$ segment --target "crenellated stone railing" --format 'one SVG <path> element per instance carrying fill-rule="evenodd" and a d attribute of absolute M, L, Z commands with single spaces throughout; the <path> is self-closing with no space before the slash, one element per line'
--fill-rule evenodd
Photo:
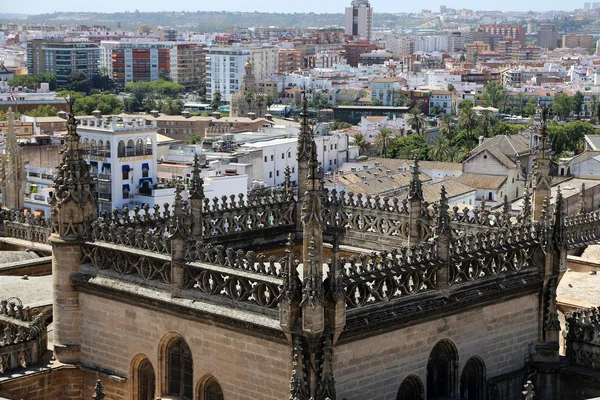
<path fill-rule="evenodd" d="M 597 243 L 600 239 L 600 215 L 598 210 L 593 212 L 565 217 L 565 239 L 569 248 L 574 248 L 588 246 L 586 245 Z"/>
<path fill-rule="evenodd" d="M 51 234 L 51 219 L 38 216 L 35 216 L 30 213 L 26 214 L 19 210 L 11 210 L 5 209 L 1 211 L 0 220 L 2 220 L 4 236 L 31 242 L 46 244 Z"/>
<path fill-rule="evenodd" d="M 221 241 L 232 235 L 248 238 L 249 236 L 264 235 L 270 230 L 276 229 L 290 231 L 295 225 L 295 219 L 296 201 L 291 190 L 284 189 L 282 190 L 271 190 L 252 192 L 247 196 L 241 194 L 234 196 L 210 199 L 205 197 L 202 216 L 202 236 L 205 241 Z"/>
<path fill-rule="evenodd" d="M 0 373 L 5 373 L 10 370 L 32 366 L 38 362 L 47 348 L 47 332 L 45 324 L 50 308 L 45 309 L 35 316 L 31 314 L 29 308 L 24 308 L 20 300 L 16 298 L 0 301 Z M 12 300 L 16 300 L 17 304 Z"/>
<path fill-rule="evenodd" d="M 568 360 L 572 364 L 584 367 L 600 370 L 600 308 L 596 307 L 584 308 L 570 312 L 565 315 L 566 323 L 566 351 Z"/>

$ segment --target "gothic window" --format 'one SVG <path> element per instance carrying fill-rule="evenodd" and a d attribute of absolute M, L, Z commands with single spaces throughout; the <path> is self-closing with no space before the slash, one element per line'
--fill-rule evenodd
<path fill-rule="evenodd" d="M 205 380 L 199 392 L 199 400 L 224 400 L 224 396 L 221 388 L 217 380 L 210 376 L 207 380 Z"/>
<path fill-rule="evenodd" d="M 457 353 L 454 345 L 445 339 L 437 343 L 430 354 L 427 366 L 427 399 L 438 399 L 453 398 L 455 391 L 456 374 L 458 361 Z"/>
<path fill-rule="evenodd" d="M 424 396 L 423 392 L 424 392 L 423 386 L 421 381 L 417 376 L 411 375 L 404 379 L 401 384 L 397 393 L 396 400 L 423 400 Z"/>
<path fill-rule="evenodd" d="M 174 338 L 169 344 L 167 348 L 167 390 L 168 394 L 175 395 L 185 400 L 191 400 L 193 395 L 193 365 L 192 356 L 189 348 L 182 338 Z"/>
<path fill-rule="evenodd" d="M 136 400 L 154 400 L 155 390 L 155 375 L 153 367 L 148 359 L 144 359 L 140 364 L 138 368 L 137 396 Z"/>
<path fill-rule="evenodd" d="M 485 366 L 482 360 L 476 357 L 472 357 L 467 362 L 460 377 L 460 389 L 461 399 L 474 400 L 483 400 L 486 398 L 485 381 Z"/>

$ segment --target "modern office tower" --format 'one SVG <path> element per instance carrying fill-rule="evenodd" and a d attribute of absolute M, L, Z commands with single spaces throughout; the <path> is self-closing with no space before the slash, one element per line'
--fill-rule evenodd
<path fill-rule="evenodd" d="M 99 49 L 96 44 L 88 42 L 71 42 L 41 39 L 35 39 L 27 42 L 27 66 L 29 75 L 37 75 L 41 73 L 48 73 L 55 74 L 57 87 L 61 88 L 66 86 L 68 77 L 71 72 L 80 71 L 84 72 L 90 78 L 99 71 Z"/>
<path fill-rule="evenodd" d="M 372 39 L 373 25 L 373 9 L 370 5 L 368 0 L 354 0 L 351 6 L 345 8 L 345 34 L 354 36 L 361 40 L 365 40 L 369 41 Z"/>
<path fill-rule="evenodd" d="M 540 47 L 552 50 L 557 47 L 558 35 L 558 31 L 555 25 L 549 24 L 543 24 L 539 26 L 538 30 L 537 45 Z"/>

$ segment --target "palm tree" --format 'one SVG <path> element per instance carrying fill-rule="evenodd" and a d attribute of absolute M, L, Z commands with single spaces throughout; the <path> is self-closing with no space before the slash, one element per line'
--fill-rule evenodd
<path fill-rule="evenodd" d="M 211 108 L 214 110 L 212 111 L 217 111 L 219 108 L 222 97 L 221 93 L 220 91 L 216 91 L 213 95 L 213 99 L 211 103 Z"/>
<path fill-rule="evenodd" d="M 469 108 L 463 108 L 460 113 L 459 116 L 458 124 L 461 129 L 466 129 L 470 138 L 472 134 L 472 129 L 476 126 L 477 122 L 477 116 L 475 112 L 472 108 L 468 107 Z"/>
<path fill-rule="evenodd" d="M 523 109 L 523 101 L 525 97 L 524 93 L 520 92 L 517 95 L 517 97 L 519 101 L 520 115 L 522 115 Z"/>
<path fill-rule="evenodd" d="M 415 130 L 416 134 L 420 135 L 422 131 L 426 126 L 427 122 L 425 116 L 419 108 L 412 108 L 409 113 L 408 119 L 408 123 L 411 128 Z"/>
<path fill-rule="evenodd" d="M 487 137 L 490 129 L 495 125 L 497 121 L 496 118 L 491 111 L 487 110 L 484 110 L 480 116 L 479 119 L 479 124 L 482 128 L 484 136 Z"/>
<path fill-rule="evenodd" d="M 272 95 L 267 95 L 266 98 L 266 103 L 268 110 L 268 112 L 270 112 L 270 108 L 273 103 L 274 105 L 274 99 Z"/>
<path fill-rule="evenodd" d="M 390 147 L 395 139 L 395 137 L 392 132 L 389 128 L 382 128 L 375 138 L 374 141 L 375 146 L 379 149 L 383 157 L 386 158 L 388 148 Z"/>
<path fill-rule="evenodd" d="M 251 92 L 246 92 L 245 95 L 245 99 L 248 104 L 248 112 L 251 112 L 251 106 L 254 99 L 254 94 Z"/>
<path fill-rule="evenodd" d="M 461 145 L 454 145 L 456 146 L 449 147 L 447 152 L 448 156 L 448 161 L 459 163 L 463 161 L 468 153 L 467 149 Z"/>
<path fill-rule="evenodd" d="M 448 138 L 448 139 L 452 139 L 454 136 L 456 132 L 456 126 L 454 122 L 453 117 L 450 115 L 445 115 L 439 129 L 441 134 Z"/>
<path fill-rule="evenodd" d="M 255 97 L 258 110 L 256 110 L 260 113 L 263 104 L 265 104 L 266 99 L 264 94 L 257 94 Z"/>
<path fill-rule="evenodd" d="M 359 155 L 364 155 L 368 150 L 369 144 L 366 140 L 366 138 L 362 133 L 358 133 L 354 135 L 353 140 L 353 145 L 357 146 L 359 149 Z"/>
<path fill-rule="evenodd" d="M 432 160 L 437 161 L 445 161 L 449 158 L 450 150 L 450 142 L 448 138 L 444 136 L 439 135 L 436 140 L 436 144 L 429 149 L 429 155 Z"/>

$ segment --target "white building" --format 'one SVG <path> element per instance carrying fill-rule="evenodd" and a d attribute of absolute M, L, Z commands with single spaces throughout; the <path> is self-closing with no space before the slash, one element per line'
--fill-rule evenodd
<path fill-rule="evenodd" d="M 258 150 L 258 154 L 254 157 L 252 162 L 253 180 L 262 180 L 266 186 L 282 186 L 285 179 L 285 168 L 289 166 L 291 171 L 291 180 L 293 186 L 297 185 L 298 177 L 298 165 L 296 156 L 297 138 L 284 138 L 260 142 L 248 143 L 240 147 L 240 152 L 253 152 Z M 348 136 L 344 134 L 334 134 L 315 137 L 318 159 L 325 172 L 334 171 L 343 165 L 346 160 L 355 160 L 358 156 L 358 148 L 350 147 Z"/>
<path fill-rule="evenodd" d="M 84 148 L 90 151 L 88 159 L 90 163 L 92 176 L 97 177 L 96 190 L 100 212 L 121 209 L 126 206 L 131 209 L 136 206 L 142 207 L 145 203 L 151 207 L 157 204 L 171 203 L 174 197 L 174 189 L 157 185 L 157 131 L 156 122 L 139 118 L 127 118 L 119 119 L 115 116 L 81 119 L 78 131 Z"/>
<path fill-rule="evenodd" d="M 265 80 L 278 72 L 279 54 L 279 49 L 274 46 L 263 46 L 257 47 L 248 48 L 251 54 L 251 62 L 253 67 L 252 72 L 257 83 Z"/>
<path fill-rule="evenodd" d="M 368 0 L 353 0 L 351 6 L 345 8 L 345 34 L 354 36 L 362 40 L 372 40 L 373 34 L 373 10 Z"/>
<path fill-rule="evenodd" d="M 245 48 L 233 47 L 216 47 L 208 49 L 206 60 L 206 97 L 208 101 L 212 101 L 214 93 L 219 91 L 221 95 L 221 103 L 230 103 L 230 94 L 242 92 L 242 77 L 244 73 L 244 66 L 251 54 L 249 50 Z"/>

